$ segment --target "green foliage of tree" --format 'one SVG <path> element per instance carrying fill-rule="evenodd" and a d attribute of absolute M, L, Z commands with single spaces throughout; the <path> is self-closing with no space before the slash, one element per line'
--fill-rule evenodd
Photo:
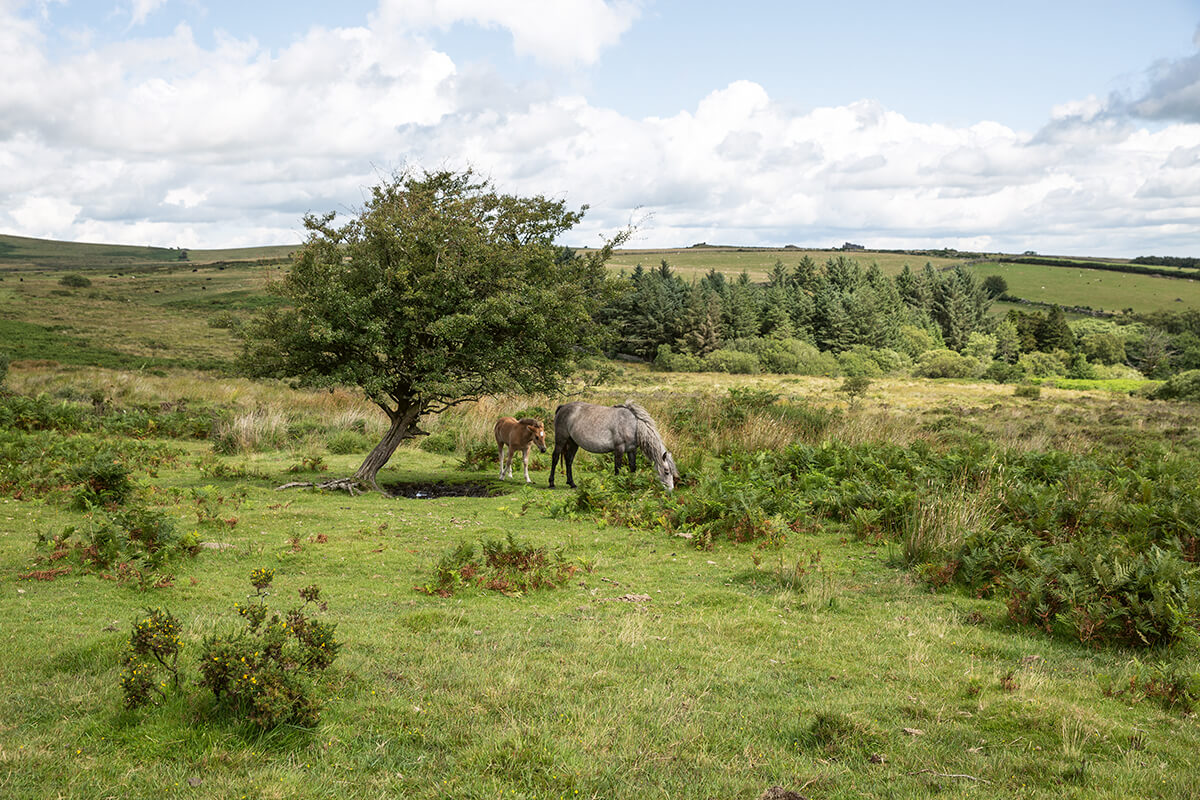
<path fill-rule="evenodd" d="M 623 232 L 584 258 L 563 251 L 554 240 L 579 222 L 587 207 L 571 212 L 562 201 L 502 194 L 470 171 L 403 172 L 375 186 L 361 213 L 342 226 L 335 223 L 335 213 L 305 217 L 308 238 L 285 277 L 272 288 L 287 305 L 264 312 L 241 331 L 245 344 L 242 366 L 252 376 L 287 378 L 312 386 L 356 386 L 388 415 L 390 429 L 351 478 L 327 483 L 348 489 L 376 486 L 375 476 L 403 440 L 418 434 L 418 418 L 487 394 L 506 392 L 533 394 L 560 392 L 581 355 L 598 351 L 603 333 L 592 317 L 605 293 L 603 263 L 629 232 Z"/>
<path fill-rule="evenodd" d="M 1075 339 L 1074 334 L 1066 320 L 1065 314 L 1060 306 L 1054 305 L 1036 331 L 1038 349 L 1044 352 L 1062 350 L 1071 354 L 1075 348 Z"/>
<path fill-rule="evenodd" d="M 1019 356 L 1021 349 L 1020 337 L 1017 329 L 1011 320 L 1006 318 L 997 325 L 993 333 L 996 343 L 994 357 L 998 360 L 1008 364 L 1015 363 Z"/>
<path fill-rule="evenodd" d="M 998 298 L 1007 293 L 1008 287 L 1007 281 L 1003 276 L 994 274 L 985 277 L 982 286 L 991 298 Z"/>
<path fill-rule="evenodd" d="M 931 315 L 941 328 L 946 345 L 951 349 L 961 351 L 966 344 L 971 333 L 986 328 L 987 312 L 992 299 L 972 272 L 958 265 L 954 270 L 936 275 L 933 279 L 930 310 Z"/>

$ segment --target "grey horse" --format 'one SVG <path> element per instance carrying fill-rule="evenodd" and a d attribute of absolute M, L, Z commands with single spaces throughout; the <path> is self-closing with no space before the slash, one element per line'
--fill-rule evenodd
<path fill-rule="evenodd" d="M 561 405 L 556 409 L 554 421 L 555 442 L 548 485 L 553 489 L 558 460 L 563 459 L 568 486 L 574 489 L 572 466 L 575 455 L 580 447 L 592 453 L 614 453 L 614 472 L 619 474 L 623 456 L 631 472 L 636 469 L 636 453 L 639 448 L 652 463 L 659 481 L 669 491 L 673 490 L 678 472 L 672 455 L 666 448 L 653 420 L 641 406 L 631 401 L 611 407 L 576 401 Z"/>

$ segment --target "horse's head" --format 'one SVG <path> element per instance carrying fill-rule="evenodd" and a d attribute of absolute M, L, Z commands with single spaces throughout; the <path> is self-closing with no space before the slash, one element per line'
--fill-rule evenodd
<path fill-rule="evenodd" d="M 545 436 L 545 428 L 543 422 L 536 420 L 529 420 L 526 425 L 530 432 L 532 438 L 532 442 L 537 446 L 540 452 L 546 453 Z"/>
<path fill-rule="evenodd" d="M 675 480 L 679 474 L 673 458 L 669 451 L 664 450 L 659 458 L 655 460 L 655 469 L 660 482 L 668 492 L 674 490 Z"/>

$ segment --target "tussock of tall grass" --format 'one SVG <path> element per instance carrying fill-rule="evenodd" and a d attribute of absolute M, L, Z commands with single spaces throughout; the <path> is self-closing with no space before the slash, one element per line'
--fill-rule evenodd
<path fill-rule="evenodd" d="M 919 419 L 913 415 L 879 410 L 861 409 L 841 417 L 832 424 L 828 432 L 828 438 L 852 445 L 880 442 L 903 445 L 909 445 L 919 440 L 926 440 L 930 438 L 928 433 L 920 428 Z"/>
<path fill-rule="evenodd" d="M 975 485 L 969 485 L 964 479 L 938 492 L 926 492 L 916 503 L 901 532 L 902 557 L 906 565 L 913 566 L 935 562 L 951 561 L 961 549 L 968 536 L 975 532 L 989 528 L 997 521 L 997 505 L 992 486 L 992 476 L 987 476 Z"/>
<path fill-rule="evenodd" d="M 335 431 L 350 431 L 381 439 L 389 427 L 388 419 L 381 410 L 357 406 L 345 407 L 335 411 L 329 421 L 329 427 Z"/>
<path fill-rule="evenodd" d="M 286 445 L 288 437 L 288 419 L 286 414 L 278 408 L 265 408 L 237 414 L 228 421 L 220 424 L 214 434 L 213 449 L 223 454 L 232 454 L 281 449 Z"/>

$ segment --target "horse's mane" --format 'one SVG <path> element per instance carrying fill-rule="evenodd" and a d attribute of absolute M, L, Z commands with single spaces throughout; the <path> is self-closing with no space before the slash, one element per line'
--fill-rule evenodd
<path fill-rule="evenodd" d="M 646 410 L 632 400 L 628 400 L 619 406 L 627 409 L 634 415 L 637 422 L 636 431 L 636 440 L 639 447 L 648 458 L 655 464 L 659 463 L 666 448 L 654 421 Z"/>

